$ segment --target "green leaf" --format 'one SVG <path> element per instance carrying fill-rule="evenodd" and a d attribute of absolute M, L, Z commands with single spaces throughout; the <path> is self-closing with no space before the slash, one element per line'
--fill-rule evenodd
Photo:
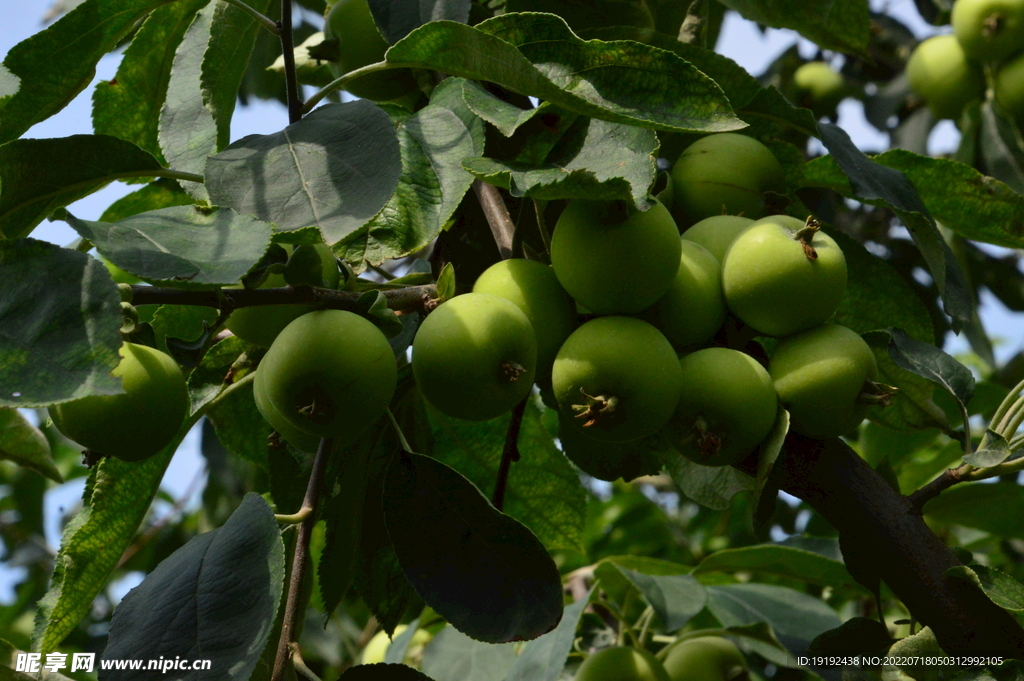
<path fill-rule="evenodd" d="M 138 214 L 163 208 L 192 204 L 193 200 L 174 180 L 166 179 L 159 179 L 119 199 L 109 206 L 100 217 L 99 222 L 113 223 Z"/>
<path fill-rule="evenodd" d="M 613 602 L 624 605 L 631 596 L 639 595 L 640 591 L 636 583 L 627 576 L 626 571 L 655 576 L 677 576 L 689 574 L 693 568 L 680 564 L 643 556 L 628 555 L 602 558 L 597 564 L 594 571 L 595 577 L 599 580 L 601 588 Z"/>
<path fill-rule="evenodd" d="M 471 0 L 368 0 L 369 7 L 378 28 L 388 43 L 393 44 L 407 35 L 416 28 L 431 21 L 449 20 L 464 23 L 469 20 Z"/>
<path fill-rule="evenodd" d="M 694 574 L 710 572 L 751 572 L 791 578 L 813 584 L 841 589 L 861 591 L 848 572 L 843 562 L 814 552 L 780 544 L 761 544 L 746 547 L 716 551 L 703 559 L 694 570 Z"/>
<path fill-rule="evenodd" d="M 102 660 L 125 659 L 134 655 L 149 659 L 177 657 L 208 659 L 220 679 L 247 681 L 269 636 L 283 591 L 284 575 L 284 546 L 272 509 L 259 495 L 250 492 L 223 526 L 195 537 L 159 564 L 140 585 L 131 590 L 115 609 Z M 138 679 L 138 672 L 130 670 L 106 670 L 105 679 Z"/>
<path fill-rule="evenodd" d="M 708 604 L 708 594 L 703 585 L 690 575 L 651 575 L 620 566 L 616 566 L 623 575 L 634 585 L 653 608 L 668 632 L 676 632 L 684 626 Z"/>
<path fill-rule="evenodd" d="M 489 158 L 466 158 L 461 165 L 476 177 L 506 189 L 515 197 L 525 196 L 546 200 L 582 198 L 597 200 L 630 199 L 642 211 L 653 205 L 649 193 L 657 174 L 658 138 L 654 130 L 563 113 L 559 138 L 545 157 L 533 159 L 529 146 L 518 158 L 508 161 Z"/>
<path fill-rule="evenodd" d="M 68 223 L 82 236 L 92 242 L 100 253 L 117 266 L 150 282 L 168 282 L 177 287 L 236 284 L 261 258 L 270 245 L 272 226 L 249 215 L 240 215 L 227 208 L 204 209 L 196 206 L 176 206 L 138 214 L 114 223 L 83 221 L 68 215 Z"/>
<path fill-rule="evenodd" d="M 540 411 L 531 399 L 524 413 L 519 439 L 520 460 L 513 464 L 509 473 L 504 508 L 505 513 L 530 528 L 550 551 L 565 550 L 583 553 L 583 527 L 586 504 L 586 493 L 579 482 L 578 475 L 554 445 L 551 437 L 542 425 Z M 471 422 L 447 417 L 430 407 L 428 413 L 433 432 L 433 445 L 428 452 L 466 477 L 482 490 L 492 490 L 497 473 L 510 417 L 506 415 L 489 421 Z"/>
<path fill-rule="evenodd" d="M 503 681 L 556 681 L 560 676 L 567 657 L 571 651 L 576 635 L 576 630 L 585 610 L 589 604 L 594 591 L 592 590 L 587 595 L 564 608 L 562 620 L 554 630 L 534 640 L 527 642 L 513 664 Z"/>
<path fill-rule="evenodd" d="M 711 79 L 674 54 L 634 42 L 583 41 L 573 34 L 563 20 L 553 15 L 507 13 L 471 27 L 453 22 L 433 22 L 416 30 L 389 50 L 386 59 L 393 66 L 427 68 L 470 79 L 491 81 L 520 94 L 534 96 L 580 114 L 614 122 L 672 131 L 716 132 L 736 130 L 746 126 L 734 115 L 722 91 Z"/>
<path fill-rule="evenodd" d="M 271 135 L 251 135 L 235 142 L 222 152 L 210 158 L 206 165 L 206 185 L 213 203 L 231 207 L 242 215 L 251 214 L 264 221 L 274 223 L 278 231 L 291 231 L 312 225 L 318 226 L 328 244 L 333 244 L 358 230 L 383 207 L 395 190 L 401 170 L 401 156 L 392 123 L 381 109 L 369 101 L 360 100 L 344 104 L 328 104 L 317 109 L 297 123 Z"/>
<path fill-rule="evenodd" d="M 24 236 L 56 210 L 92 193 L 118 178 L 144 176 L 147 171 L 161 170 L 159 162 L 151 154 L 128 142 L 104 135 L 75 135 L 70 137 L 50 139 L 21 139 L 10 142 L 0 147 L 0 177 L 4 178 L 0 192 L 0 235 L 9 240 Z"/>
<path fill-rule="evenodd" d="M 268 441 L 273 429 L 264 419 L 256 407 L 251 381 L 220 401 L 206 415 L 216 430 L 217 438 L 229 451 L 265 471 L 269 470 L 269 445 Z"/>
<path fill-rule="evenodd" d="M 768 123 L 771 127 L 762 133 L 768 134 L 776 128 L 791 128 L 804 134 L 817 137 L 817 122 L 815 117 L 809 109 L 795 107 L 774 87 L 765 87 L 758 91 L 752 99 L 737 110 L 737 114 L 755 129 L 762 128 L 764 123 Z"/>
<path fill-rule="evenodd" d="M 516 659 L 514 644 L 509 643 L 497 645 L 475 640 L 457 630 L 452 626 L 446 626 L 429 643 L 424 650 L 422 664 L 423 672 L 436 681 L 493 681 L 505 679 Z"/>
<path fill-rule="evenodd" d="M 387 528 L 404 571 L 424 601 L 459 630 L 478 640 L 496 643 L 534 639 L 555 628 L 562 615 L 562 589 L 557 567 L 535 535 L 514 519 L 496 510 L 470 481 L 441 462 L 422 455 L 400 452 L 393 456 L 386 475 L 384 505 Z"/>
<path fill-rule="evenodd" d="M 996 179 L 1006 183 L 1011 189 L 1019 193 L 1024 192 L 1024 139 L 1013 118 L 992 101 L 986 101 L 980 107 L 979 136 L 982 167 Z"/>
<path fill-rule="evenodd" d="M 97 134 L 110 135 L 133 143 L 158 158 L 162 158 L 158 137 L 158 128 L 176 49 L 196 14 L 210 0 L 180 0 L 158 8 L 148 16 L 124 53 L 113 80 L 98 83 L 94 91 L 92 116 L 94 130 Z"/>
<path fill-rule="evenodd" d="M 865 55 L 870 35 L 870 19 L 868 1 L 862 0 L 721 0 L 723 5 L 740 13 L 744 18 L 766 26 L 793 29 L 822 48 L 853 54 Z"/>
<path fill-rule="evenodd" d="M 935 521 L 978 529 L 1000 537 L 1024 539 L 1024 526 L 1019 522 L 1024 513 L 1024 488 L 1014 483 L 999 482 L 994 484 L 982 483 L 963 484 L 952 487 L 927 503 L 924 509 L 925 514 Z"/>
<path fill-rule="evenodd" d="M 0 681 L 71 681 L 70 678 L 61 674 L 47 671 L 41 666 L 47 662 L 45 658 L 39 659 L 40 671 L 35 673 L 16 672 L 18 654 L 23 652 L 7 641 L 0 638 Z"/>
<path fill-rule="evenodd" d="M 666 470 L 687 498 L 709 509 L 720 510 L 728 508 L 732 497 L 739 492 L 754 490 L 755 479 L 730 466 L 704 466 L 691 461 L 672 448 L 664 453 L 663 462 Z"/>
<path fill-rule="evenodd" d="M 838 628 L 824 632 L 817 637 L 812 642 L 808 652 L 814 654 L 865 653 L 869 651 L 883 653 L 889 649 L 893 641 L 889 634 L 886 626 L 877 620 L 864 617 L 853 617 Z"/>
<path fill-rule="evenodd" d="M 725 627 L 744 626 L 762 622 L 769 624 L 776 633 L 809 642 L 823 632 L 840 626 L 842 622 L 836 613 L 822 600 L 788 588 L 774 585 L 749 583 L 706 587 L 709 595 L 708 609 Z"/>
<path fill-rule="evenodd" d="M 449 261 L 443 267 L 438 277 L 436 288 L 439 302 L 443 302 L 450 299 L 456 295 L 456 288 L 454 267 Z"/>
<path fill-rule="evenodd" d="M 778 407 L 776 420 L 771 431 L 759 448 L 758 461 L 752 500 L 753 523 L 755 531 L 762 535 L 767 533 L 771 517 L 774 511 L 779 488 L 772 475 L 775 464 L 782 450 L 790 425 L 790 414 L 780 403 Z"/>
<path fill-rule="evenodd" d="M 454 213 L 473 180 L 473 176 L 459 165 L 464 158 L 482 155 L 484 147 L 484 124 L 468 107 L 462 97 L 462 79 L 448 78 L 433 91 L 430 104 L 413 115 L 402 118 L 396 125 L 400 152 L 401 174 L 394 192 L 381 211 L 364 225 L 348 234 L 334 249 L 337 255 L 352 264 L 357 271 L 363 271 L 368 264 L 379 265 L 385 260 L 404 256 L 424 248 L 435 238 Z"/>
<path fill-rule="evenodd" d="M 359 665 L 351 667 L 342 674 L 337 681 L 433 681 L 429 677 L 415 669 L 402 664 L 377 663 L 368 665 Z"/>
<path fill-rule="evenodd" d="M 937 384 L 956 398 L 964 412 L 974 393 L 976 380 L 969 369 L 936 346 L 913 339 L 902 330 L 897 328 L 891 328 L 887 330 L 891 338 L 889 349 L 890 356 L 897 365 Z"/>
<path fill-rule="evenodd" d="M 0 408 L 0 460 L 10 460 L 18 465 L 37 471 L 40 475 L 62 484 L 64 481 L 53 460 L 49 443 L 43 433 L 35 427 L 16 409 Z"/>
<path fill-rule="evenodd" d="M 91 395 L 109 395 L 121 393 L 120 381 L 108 373 L 119 363 L 121 313 L 119 292 L 103 264 L 92 256 L 31 239 L 0 241 L 0 277 L 5 283 L 0 293 L 0 383 L 5 389 L 0 394 L 0 406 L 24 407 L 49 405 Z"/>
<path fill-rule="evenodd" d="M 173 441 L 161 452 L 140 462 L 125 462 L 115 458 L 105 458 L 92 470 L 83 497 L 83 508 L 65 528 L 48 592 L 39 602 L 33 639 L 34 649 L 45 653 L 54 651 L 90 610 L 96 596 L 107 586 L 111 575 L 147 513 L 170 459 L 185 433 L 180 431 Z"/>
<path fill-rule="evenodd" d="M 121 39 L 131 31 L 142 17 L 171 0 L 87 0 L 46 29 L 23 41 L 10 50 L 2 62 L 6 77 L 0 78 L 0 94 L 11 94 L 6 98 L 0 97 L 0 144 L 16 139 L 35 124 L 53 115 L 62 109 L 92 81 L 98 60 L 114 49 Z M 17 78 L 23 86 L 13 93 L 12 78 Z"/>
<path fill-rule="evenodd" d="M 252 368 L 244 355 L 249 346 L 238 337 L 231 336 L 216 343 L 208 350 L 201 363 L 188 375 L 188 386 L 192 410 L 196 411 L 203 407 L 224 388 L 226 382 L 232 382 L 243 377 L 243 373 L 239 373 L 233 365 L 242 358 L 245 366 L 238 369 L 243 372 Z M 231 376 L 228 380 L 229 371 Z"/>
<path fill-rule="evenodd" d="M 546 102 L 537 107 L 528 109 L 522 109 L 493 95 L 477 82 L 470 80 L 459 79 L 463 81 L 463 97 L 471 110 L 478 116 L 497 128 L 506 137 L 511 137 L 519 127 L 552 107 Z"/>
<path fill-rule="evenodd" d="M 893 210 L 904 224 L 921 253 L 943 299 L 944 310 L 950 315 L 955 332 L 972 319 L 974 304 L 973 297 L 954 255 L 941 235 L 913 183 L 902 172 L 882 165 L 865 156 L 853 143 L 846 132 L 833 124 L 819 123 L 819 136 L 844 174 L 849 178 L 849 192 L 839 192 L 872 205 L 883 205 Z"/>
<path fill-rule="evenodd" d="M 991 430 L 987 430 L 985 440 L 986 446 L 975 451 L 964 457 L 964 462 L 974 467 L 988 467 L 998 465 L 1007 459 L 1012 453 L 1009 442 L 1004 436 Z"/>
<path fill-rule="evenodd" d="M 1024 584 L 1002 571 L 982 565 L 973 564 L 969 566 L 956 566 L 946 571 L 945 577 L 967 581 L 981 588 L 996 605 L 1010 611 L 1019 613 L 1024 612 Z"/>

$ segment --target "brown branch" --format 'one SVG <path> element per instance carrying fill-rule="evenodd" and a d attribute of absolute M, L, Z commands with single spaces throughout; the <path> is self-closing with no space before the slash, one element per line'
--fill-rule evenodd
<path fill-rule="evenodd" d="M 314 526 L 317 521 L 316 510 L 323 485 L 323 479 L 334 443 L 333 438 L 323 438 L 320 442 L 300 512 L 308 512 L 298 528 L 286 603 L 281 632 L 273 668 L 272 681 L 280 681 L 284 678 L 285 664 L 290 657 L 290 646 L 297 633 L 299 625 L 304 614 L 304 608 L 299 604 L 309 553 L 309 546 Z"/>
<path fill-rule="evenodd" d="M 294 52 L 294 40 L 292 24 L 292 0 L 281 0 L 281 18 L 278 24 L 279 37 L 282 46 L 287 99 L 290 123 L 293 124 L 301 120 L 302 116 L 303 104 L 299 91 Z"/>
<path fill-rule="evenodd" d="M 492 503 L 499 511 L 503 509 L 507 485 L 511 464 L 521 458 L 518 448 L 518 439 L 527 402 L 530 398 L 529 395 L 514 407 L 508 429 L 493 493 Z"/>
<path fill-rule="evenodd" d="M 229 306 L 233 309 L 258 305 L 299 304 L 321 304 L 330 309 L 353 310 L 362 293 L 310 287 L 291 287 L 256 289 L 221 289 L 219 297 L 217 290 L 189 290 L 155 286 L 133 285 L 132 305 L 164 304 L 190 305 L 217 308 Z M 436 287 L 432 284 L 402 288 L 381 290 L 392 310 L 408 312 L 415 311 L 423 312 L 425 302 L 436 297 Z"/>
<path fill-rule="evenodd" d="M 918 514 L 922 514 L 924 505 L 947 489 L 965 480 L 963 475 L 970 467 L 966 464 L 957 468 L 945 470 L 942 474 L 907 497 Z"/>
<path fill-rule="evenodd" d="M 928 527 L 909 499 L 896 492 L 861 458 L 841 440 L 815 441 L 790 433 L 776 468 L 781 489 L 802 499 L 824 516 L 844 537 L 844 544 L 875 565 L 881 578 L 909 610 L 916 621 L 931 627 L 941 647 L 949 654 L 988 653 L 1024 659 L 1024 631 L 1009 613 L 995 604 L 980 590 L 961 580 L 946 579 L 945 572 L 960 563 L 953 553 Z"/>
<path fill-rule="evenodd" d="M 513 254 L 512 245 L 516 229 L 503 199 L 498 189 L 494 186 L 477 179 L 473 184 L 473 188 L 478 198 L 491 230 L 502 260 L 511 258 Z"/>

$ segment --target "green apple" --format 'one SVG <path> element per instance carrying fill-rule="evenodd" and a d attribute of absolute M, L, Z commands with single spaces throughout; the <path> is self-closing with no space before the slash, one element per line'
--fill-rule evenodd
<path fill-rule="evenodd" d="M 847 268 L 844 255 L 832 238 L 818 230 L 815 223 L 809 220 L 807 224 L 789 216 L 773 216 L 760 220 L 739 235 L 728 250 L 723 265 L 723 288 L 727 304 L 736 316 L 761 334 L 771 336 L 786 336 L 824 323 L 834 314 L 844 295 L 847 281 Z"/>
<path fill-rule="evenodd" d="M 828 324 L 782 339 L 771 355 L 769 371 L 780 399 L 789 411 L 793 430 L 811 438 L 822 439 L 847 434 L 856 428 L 865 417 L 869 402 L 864 394 L 879 373 L 872 350 L 858 334 L 846 327 L 836 324 Z"/>
<path fill-rule="evenodd" d="M 253 393 L 256 406 L 266 422 L 286 441 L 296 449 L 303 452 L 315 452 L 318 448 L 320 438 L 301 430 L 288 421 L 270 401 L 266 394 L 266 389 L 264 385 L 265 372 L 257 370 L 253 382 Z"/>
<path fill-rule="evenodd" d="M 299 430 L 321 438 L 335 438 L 338 444 L 345 444 L 354 440 L 386 410 L 396 387 L 397 371 L 394 353 L 382 332 L 366 319 L 350 312 L 338 310 L 322 310 L 308 313 L 294 320 L 281 331 L 260 363 L 258 373 L 265 372 L 263 383 L 266 398 L 285 420 Z"/>
<path fill-rule="evenodd" d="M 583 324 L 566 340 L 555 359 L 552 375 L 554 395 L 561 411 L 585 434 L 597 440 L 623 442 L 655 434 L 668 422 L 679 400 L 681 386 L 679 362 L 671 345 L 662 333 L 646 322 L 630 317 L 613 316 L 596 318 Z"/>
<path fill-rule="evenodd" d="M 659 328 L 676 347 L 684 348 L 704 343 L 712 338 L 725 321 L 726 307 L 722 289 L 721 266 L 715 256 L 701 245 L 689 240 L 681 240 L 682 252 L 680 264 L 674 281 L 666 294 L 644 313 L 644 318 Z"/>
<path fill-rule="evenodd" d="M 1024 0 L 955 0 L 951 15 L 951 21 L 955 37 L 969 60 L 985 63 L 1000 63 L 1012 55 L 1024 49 Z"/>
<path fill-rule="evenodd" d="M 559 281 L 573 298 L 592 312 L 599 315 L 638 313 L 650 306 L 671 287 L 680 262 L 681 249 L 678 229 L 668 210 L 658 201 L 648 210 L 642 213 L 624 201 L 602 202 L 576 200 L 569 204 L 558 219 L 551 243 L 552 266 Z"/>
<path fill-rule="evenodd" d="M 384 663 L 389 646 L 393 640 L 404 633 L 409 627 L 405 624 L 397 624 L 391 638 L 383 630 L 376 633 L 365 646 L 360 657 L 360 664 L 375 664 Z M 408 653 L 412 654 L 415 648 L 425 646 L 432 638 L 431 634 L 423 629 L 417 629 L 409 644 Z"/>
<path fill-rule="evenodd" d="M 552 268 L 539 262 L 520 259 L 508 259 L 494 264 L 479 276 L 473 287 L 473 292 L 494 295 L 511 301 L 522 310 L 530 322 L 536 335 L 537 345 L 537 375 L 548 375 L 559 348 L 572 331 L 576 315 L 573 302 L 559 282 Z"/>
<path fill-rule="evenodd" d="M 797 104 L 810 109 L 818 118 L 834 113 L 839 103 L 845 97 L 847 89 L 845 80 L 841 74 L 825 62 L 816 61 L 803 64 L 794 72 L 793 81 L 797 96 Z"/>
<path fill-rule="evenodd" d="M 996 74 L 994 84 L 994 91 L 995 99 L 1005 111 L 1020 123 L 1024 122 L 1024 52 L 1017 56 L 1010 59 L 1000 67 Z"/>
<path fill-rule="evenodd" d="M 468 293 L 453 298 L 441 304 L 421 324 L 413 343 L 412 366 L 417 384 L 426 399 L 440 411 L 452 417 L 476 421 L 492 419 L 508 411 L 530 393 L 537 367 L 537 346 L 536 335 L 526 314 L 511 300 L 483 293 Z"/>
<path fill-rule="evenodd" d="M 177 363 L 167 354 L 146 346 L 123 342 L 119 350 L 120 362 L 110 374 L 121 379 L 123 394 L 89 396 L 49 407 L 49 414 L 59 431 L 82 446 L 103 455 L 113 456 L 126 461 L 139 461 L 154 455 L 170 443 L 187 415 L 189 402 L 185 379 Z"/>
<path fill-rule="evenodd" d="M 683 233 L 682 238 L 696 243 L 702 246 L 712 253 L 721 264 L 729 247 L 738 235 L 748 227 L 754 224 L 754 220 L 746 217 L 729 215 L 716 215 L 697 222 Z"/>
<path fill-rule="evenodd" d="M 672 168 L 675 208 L 690 224 L 713 216 L 727 214 L 756 219 L 764 215 L 764 192 L 786 193 L 783 169 L 768 147 L 752 137 L 734 133 L 718 133 L 704 137 L 690 145 L 683 153 Z"/>
<path fill-rule="evenodd" d="M 718 636 L 701 636 L 683 640 L 673 644 L 659 655 L 671 681 L 731 681 L 748 667 L 741 651 L 728 639 Z"/>
<path fill-rule="evenodd" d="M 296 318 L 318 309 L 318 305 L 261 305 L 236 309 L 228 318 L 225 327 L 235 335 L 252 345 L 269 348 L 279 333 Z M 295 248 L 288 260 L 285 273 L 269 275 L 258 288 L 278 288 L 288 286 L 291 279 L 292 285 L 305 284 L 334 289 L 339 285 L 340 277 L 335 257 L 329 248 L 322 243 L 314 246 L 306 245 Z"/>
<path fill-rule="evenodd" d="M 337 77 L 361 67 L 382 61 L 389 46 L 377 29 L 366 0 L 338 0 L 328 10 L 325 17 L 325 38 L 339 40 L 339 61 L 330 65 L 333 74 Z M 369 74 L 348 83 L 345 88 L 355 96 L 376 101 L 383 101 L 397 99 L 417 89 L 417 82 L 409 69 L 398 69 Z"/>
<path fill-rule="evenodd" d="M 984 79 L 980 69 L 976 65 L 969 63 L 959 42 L 953 35 L 941 35 L 926 39 L 915 48 L 906 66 L 906 73 L 911 90 L 924 100 L 936 118 L 958 120 L 966 104 L 982 97 L 984 90 Z"/>
<path fill-rule="evenodd" d="M 683 356 L 680 361 L 683 388 L 677 408 L 665 431 L 665 435 L 681 454 L 698 463 L 711 466 L 729 465 L 739 462 L 752 452 L 770 432 L 776 419 L 778 398 L 769 373 L 753 358 L 737 350 L 715 347 L 697 351 Z"/>
<path fill-rule="evenodd" d="M 573 681 L 671 681 L 661 663 L 652 655 L 646 651 L 631 647 L 613 647 L 603 649 L 588 656 L 576 673 Z"/>

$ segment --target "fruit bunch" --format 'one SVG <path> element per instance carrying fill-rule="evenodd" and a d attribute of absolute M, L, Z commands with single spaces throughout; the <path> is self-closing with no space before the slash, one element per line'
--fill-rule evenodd
<path fill-rule="evenodd" d="M 990 74 L 995 101 L 1019 123 L 1024 121 L 1024 0 L 957 0 L 953 6 L 951 18 L 954 34 L 931 37 L 920 43 L 911 55 L 906 71 L 910 89 L 924 100 L 936 118 L 959 120 L 966 104 L 983 98 L 986 90 L 986 71 Z"/>
<path fill-rule="evenodd" d="M 609 647 L 589 655 L 577 671 L 574 681 L 741 681 L 749 678 L 745 659 L 737 647 L 725 637 L 709 635 L 683 639 L 666 647 L 655 656 L 642 649 L 630 647 Z"/>

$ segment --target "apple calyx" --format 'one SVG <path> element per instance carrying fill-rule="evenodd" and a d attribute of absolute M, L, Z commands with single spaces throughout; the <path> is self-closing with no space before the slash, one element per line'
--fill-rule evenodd
<path fill-rule="evenodd" d="M 320 402 L 319 403 L 315 397 L 310 404 L 298 409 L 298 413 L 304 417 L 313 420 L 317 420 L 328 415 L 329 406 L 326 404 Z"/>
<path fill-rule="evenodd" d="M 982 29 L 982 35 L 987 38 L 993 37 L 998 34 L 1003 30 L 1003 26 L 1005 22 L 1005 17 L 1000 13 L 996 12 L 996 13 L 991 14 L 984 19 Z"/>
<path fill-rule="evenodd" d="M 508 382 L 512 383 L 518 380 L 521 375 L 527 372 L 527 369 L 521 365 L 513 361 L 506 361 L 501 364 L 502 375 Z"/>
<path fill-rule="evenodd" d="M 808 216 L 805 223 L 805 226 L 793 234 L 793 239 L 800 242 L 806 256 L 808 260 L 816 260 L 818 256 L 817 252 L 812 245 L 813 237 L 820 229 L 820 223 L 812 216 Z"/>
<path fill-rule="evenodd" d="M 721 449 L 721 438 L 710 430 L 706 421 L 702 418 L 698 418 L 694 424 L 693 428 L 696 432 L 697 448 L 700 454 L 702 461 L 707 461 L 718 455 Z"/>
<path fill-rule="evenodd" d="M 890 406 L 899 391 L 897 387 L 868 380 L 866 380 L 862 389 L 856 400 L 857 404 L 878 405 L 885 407 Z"/>
<path fill-rule="evenodd" d="M 614 396 L 592 396 L 587 394 L 582 387 L 580 391 L 586 401 L 586 404 L 575 404 L 571 406 L 577 413 L 576 418 L 587 419 L 582 427 L 590 427 L 600 422 L 602 418 L 607 418 L 610 414 L 614 412 L 618 404 L 618 398 Z"/>

